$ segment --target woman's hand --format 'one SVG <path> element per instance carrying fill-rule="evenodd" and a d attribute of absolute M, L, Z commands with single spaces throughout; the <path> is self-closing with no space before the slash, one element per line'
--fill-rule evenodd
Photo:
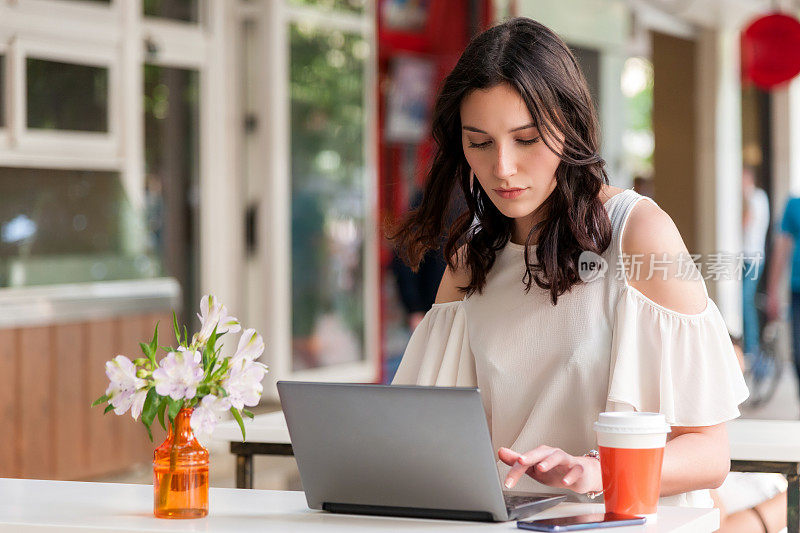
<path fill-rule="evenodd" d="M 600 463 L 596 458 L 582 456 L 576 457 L 568 454 L 561 449 L 544 446 L 540 446 L 523 454 L 518 453 L 507 448 L 499 448 L 498 457 L 506 464 L 512 467 L 505 480 L 505 487 L 511 489 L 525 473 L 540 483 L 557 488 L 565 488 L 581 494 L 591 491 L 598 492 L 602 490 L 602 481 Z"/>

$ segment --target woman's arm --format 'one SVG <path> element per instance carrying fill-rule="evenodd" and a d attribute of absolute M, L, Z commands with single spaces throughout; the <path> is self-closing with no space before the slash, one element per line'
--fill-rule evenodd
<path fill-rule="evenodd" d="M 725 423 L 713 426 L 703 427 L 684 427 L 672 426 L 665 450 L 662 472 L 661 495 L 668 496 L 699 489 L 716 488 L 722 484 L 730 469 L 729 446 Z"/>
<path fill-rule="evenodd" d="M 688 252 L 678 231 L 670 217 L 653 203 L 643 200 L 638 203 L 630 214 L 622 239 L 622 252 L 629 257 L 628 283 L 660 306 L 685 314 L 701 313 L 707 304 L 703 281 L 690 261 L 687 267 L 696 275 L 685 280 Z M 700 489 L 715 488 L 722 484 L 729 470 L 730 464 L 727 434 L 725 424 L 704 427 L 673 427 L 666 446 L 662 474 L 662 497 Z M 506 479 L 506 487 L 512 488 L 523 474 L 529 475 L 541 483 L 582 493 L 602 490 L 599 462 L 595 459 L 570 455 L 556 447 L 540 446 L 523 454 L 504 448 L 499 449 L 498 457 L 512 467 Z"/>
<path fill-rule="evenodd" d="M 680 313 L 693 314 L 702 312 L 707 304 L 703 281 L 698 272 L 688 261 L 688 251 L 675 224 L 667 214 L 652 202 L 644 200 L 637 203 L 630 215 L 622 239 L 622 252 L 631 258 L 641 259 L 639 272 L 629 268 L 627 282 L 657 304 Z M 673 427 L 666 447 L 662 477 L 662 496 L 671 495 L 699 489 L 719 487 L 730 469 L 729 447 L 725 423 L 706 427 Z M 686 276 L 686 265 L 695 276 Z"/>

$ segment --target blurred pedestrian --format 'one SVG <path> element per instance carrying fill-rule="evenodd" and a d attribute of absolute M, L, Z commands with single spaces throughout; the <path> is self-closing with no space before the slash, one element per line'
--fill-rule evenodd
<path fill-rule="evenodd" d="M 784 270 L 791 255 L 790 296 L 791 309 L 790 314 L 792 326 L 792 348 L 795 371 L 800 384 L 800 249 L 794 245 L 800 235 L 800 198 L 790 198 L 785 207 L 779 233 L 775 240 L 771 254 L 767 283 L 767 315 L 769 320 L 775 320 L 780 318 L 781 312 L 780 284 Z"/>
<path fill-rule="evenodd" d="M 747 167 L 743 170 L 742 181 L 743 202 L 742 206 L 743 222 L 743 275 L 742 279 L 743 295 L 744 340 L 743 347 L 746 358 L 759 359 L 760 348 L 760 326 L 758 313 L 755 303 L 755 297 L 758 284 L 763 272 L 764 264 L 765 240 L 770 221 L 769 201 L 766 192 L 756 185 L 754 169 Z"/>

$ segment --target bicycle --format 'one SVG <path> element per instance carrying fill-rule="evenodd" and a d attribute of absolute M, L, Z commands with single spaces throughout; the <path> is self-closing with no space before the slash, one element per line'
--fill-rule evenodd
<path fill-rule="evenodd" d="M 756 306 L 759 312 L 760 334 L 759 352 L 755 354 L 746 354 L 746 365 L 744 373 L 745 379 L 751 394 L 745 404 L 748 408 L 756 408 L 766 404 L 773 398 L 784 371 L 785 364 L 790 361 L 791 347 L 791 327 L 789 322 L 783 318 L 768 321 L 766 311 L 766 294 L 759 292 L 756 296 Z"/>

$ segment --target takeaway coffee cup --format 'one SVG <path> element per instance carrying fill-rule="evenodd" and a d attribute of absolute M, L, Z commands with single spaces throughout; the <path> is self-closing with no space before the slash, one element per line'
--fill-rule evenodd
<path fill-rule="evenodd" d="M 671 431 L 663 414 L 640 412 L 608 412 L 599 414 L 598 421 L 594 424 L 599 448 L 605 506 L 606 512 L 648 516 L 650 520 L 655 519 L 660 491 L 663 457 L 667 434 Z"/>

